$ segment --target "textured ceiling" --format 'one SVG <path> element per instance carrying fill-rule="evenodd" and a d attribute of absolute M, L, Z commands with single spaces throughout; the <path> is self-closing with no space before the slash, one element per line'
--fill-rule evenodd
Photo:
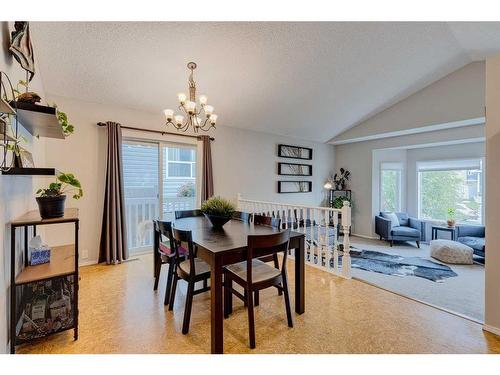
<path fill-rule="evenodd" d="M 92 102 L 114 104 L 156 113 L 176 106 L 176 92 L 187 91 L 187 61 L 198 62 L 195 78 L 201 93 L 207 94 L 219 115 L 220 125 L 251 129 L 323 142 L 470 62 L 500 51 L 500 23 L 365 23 L 361 22 L 301 23 L 182 23 L 164 22 L 150 23 L 82 22 L 78 23 L 32 22 L 32 33 L 45 91 L 49 95 L 65 96 Z"/>

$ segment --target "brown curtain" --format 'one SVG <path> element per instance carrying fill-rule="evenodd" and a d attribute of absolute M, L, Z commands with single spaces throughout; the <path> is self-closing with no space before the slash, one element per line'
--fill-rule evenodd
<path fill-rule="evenodd" d="M 208 199 L 214 195 L 213 178 L 212 162 L 211 151 L 211 143 L 210 136 L 205 135 L 200 137 L 203 143 L 202 179 L 201 192 L 201 198 L 202 202 Z"/>
<path fill-rule="evenodd" d="M 128 251 L 126 239 L 126 230 L 123 179 L 122 156 L 121 146 L 122 140 L 121 125 L 113 122 L 107 122 L 107 145 L 106 178 L 104 208 L 100 246 L 99 262 L 105 262 L 108 264 L 114 264 L 122 262 L 128 258 Z"/>

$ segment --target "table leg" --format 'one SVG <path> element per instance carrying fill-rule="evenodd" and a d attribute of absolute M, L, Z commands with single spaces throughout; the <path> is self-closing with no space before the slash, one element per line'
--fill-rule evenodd
<path fill-rule="evenodd" d="M 301 314 L 305 313 L 305 237 L 302 237 L 299 242 L 299 247 L 295 249 L 295 309 L 296 313 Z"/>
<path fill-rule="evenodd" d="M 211 354 L 223 354 L 223 294 L 222 271 L 223 270 L 222 263 L 222 258 L 215 256 L 211 265 Z"/>

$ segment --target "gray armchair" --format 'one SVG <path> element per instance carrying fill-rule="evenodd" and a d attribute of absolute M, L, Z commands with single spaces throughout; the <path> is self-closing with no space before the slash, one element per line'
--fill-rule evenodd
<path fill-rule="evenodd" d="M 407 213 L 395 213 L 399 221 L 399 225 L 393 225 L 390 219 L 384 218 L 382 212 L 377 216 L 375 218 L 375 231 L 379 236 L 381 240 L 384 239 L 390 242 L 391 248 L 394 241 L 416 241 L 417 247 L 420 248 L 420 241 L 425 241 L 425 223 L 418 219 L 409 217 Z"/>
<path fill-rule="evenodd" d="M 484 258 L 485 256 L 485 227 L 478 225 L 456 225 L 456 233 L 457 241 L 466 245 L 472 248 L 474 252 L 474 254 Z"/>

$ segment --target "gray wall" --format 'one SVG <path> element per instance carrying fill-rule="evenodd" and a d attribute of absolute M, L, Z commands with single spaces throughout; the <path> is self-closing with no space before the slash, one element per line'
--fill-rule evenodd
<path fill-rule="evenodd" d="M 347 130 L 334 138 L 333 141 L 338 141 L 361 137 L 373 136 L 385 133 L 413 130 L 424 127 L 440 125 L 452 122 L 484 117 L 484 62 L 474 62 L 433 83 L 425 88 L 352 128 Z"/>

